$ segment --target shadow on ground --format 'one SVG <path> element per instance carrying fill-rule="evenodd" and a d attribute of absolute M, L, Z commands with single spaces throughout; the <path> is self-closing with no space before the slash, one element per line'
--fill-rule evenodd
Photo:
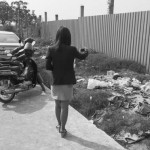
<path fill-rule="evenodd" d="M 113 149 L 109 147 L 111 146 L 108 147 L 104 145 L 101 145 L 97 143 L 86 140 L 80 137 L 78 137 L 74 135 L 72 135 L 72 134 L 68 132 L 66 138 L 65 137 L 66 140 L 74 142 L 79 144 L 83 146 L 88 148 L 89 150 L 89 148 L 95 150 L 100 150 L 100 148 L 103 150 L 107 150 L 105 149 L 109 150 L 113 150 Z"/>
<path fill-rule="evenodd" d="M 12 100 L 13 101 L 7 104 L 3 104 L 2 106 L 4 111 L 15 111 L 16 113 L 25 114 L 29 114 L 40 110 L 46 105 L 48 100 L 49 100 L 49 95 L 43 96 L 41 94 L 41 89 L 39 87 L 35 87 L 37 88 L 24 92 L 17 94 L 19 95 L 14 96 L 16 97 Z"/>

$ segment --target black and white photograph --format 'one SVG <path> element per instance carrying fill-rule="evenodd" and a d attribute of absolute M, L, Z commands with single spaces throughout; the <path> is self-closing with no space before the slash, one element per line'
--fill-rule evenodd
<path fill-rule="evenodd" d="M 40 0 L 0 0 L 0 150 L 150 150 L 150 0 Z"/>

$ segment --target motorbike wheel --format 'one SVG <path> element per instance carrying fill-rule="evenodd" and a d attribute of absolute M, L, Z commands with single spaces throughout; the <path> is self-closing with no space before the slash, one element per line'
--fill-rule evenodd
<path fill-rule="evenodd" d="M 15 93 L 7 94 L 2 93 L 1 91 L 9 88 L 12 84 L 10 80 L 4 79 L 6 80 L 1 80 L 0 83 L 0 102 L 5 103 L 5 104 L 11 102 L 13 99 L 15 95 Z"/>

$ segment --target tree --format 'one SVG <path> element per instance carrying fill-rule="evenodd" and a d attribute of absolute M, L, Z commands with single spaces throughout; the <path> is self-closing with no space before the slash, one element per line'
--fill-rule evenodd
<path fill-rule="evenodd" d="M 0 20 L 2 24 L 2 25 L 6 25 L 5 24 L 7 21 L 12 22 L 13 15 L 12 14 L 13 10 L 12 9 L 6 1 L 0 1 Z"/>
<path fill-rule="evenodd" d="M 24 14 L 26 9 L 27 9 L 27 2 L 19 1 L 15 1 L 11 3 L 11 6 L 14 11 L 13 15 L 14 21 L 16 24 L 17 28 L 21 29 L 20 28 L 20 27 L 24 18 Z"/>
<path fill-rule="evenodd" d="M 22 37 L 23 35 L 22 36 L 23 32 L 22 29 L 26 29 L 27 28 L 31 25 L 33 21 L 36 21 L 36 15 L 34 14 L 30 14 L 30 10 L 28 9 L 27 8 L 27 4 L 29 3 L 25 2 L 24 2 L 20 0 L 21 1 L 15 1 L 11 3 L 11 6 L 14 11 L 13 17 L 14 15 L 14 20 L 16 23 L 16 28 L 17 26 L 19 36 Z"/>
<path fill-rule="evenodd" d="M 114 0 L 108 0 L 108 14 L 113 14 L 114 12 Z"/>

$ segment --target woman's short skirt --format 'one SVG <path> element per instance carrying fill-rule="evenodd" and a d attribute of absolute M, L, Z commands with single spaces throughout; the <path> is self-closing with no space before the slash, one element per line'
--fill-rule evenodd
<path fill-rule="evenodd" d="M 60 100 L 64 101 L 67 100 L 71 100 L 73 97 L 73 85 L 52 85 L 51 88 L 51 95 L 54 100 Z"/>

